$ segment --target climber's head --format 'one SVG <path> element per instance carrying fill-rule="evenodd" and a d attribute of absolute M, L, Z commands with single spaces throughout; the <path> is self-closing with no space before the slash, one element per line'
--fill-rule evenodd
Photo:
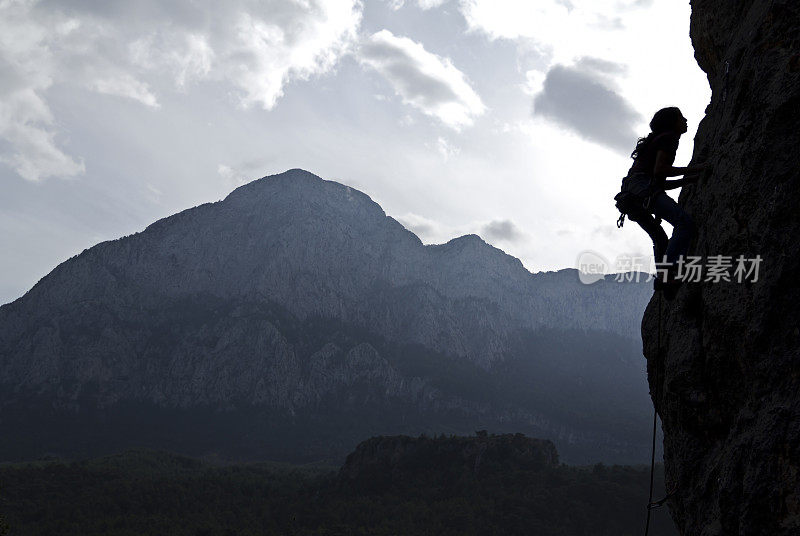
<path fill-rule="evenodd" d="M 654 115 L 650 123 L 650 129 L 655 134 L 672 131 L 681 134 L 685 133 L 688 128 L 687 121 L 683 116 L 678 107 L 668 107 L 659 110 Z"/>
<path fill-rule="evenodd" d="M 688 131 L 688 122 L 677 107 L 669 107 L 658 110 L 654 115 L 650 123 L 651 133 L 647 136 L 638 139 L 635 149 L 631 154 L 631 158 L 637 159 L 645 147 L 657 136 L 661 134 L 671 132 L 679 136 Z"/>

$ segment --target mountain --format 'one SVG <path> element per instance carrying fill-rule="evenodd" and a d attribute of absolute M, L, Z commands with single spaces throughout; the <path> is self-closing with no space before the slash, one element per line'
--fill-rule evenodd
<path fill-rule="evenodd" d="M 48 452 L 89 455 L 134 445 L 253 459 L 331 459 L 344 454 L 364 436 L 392 433 L 467 432 L 477 427 L 526 433 L 554 439 L 565 459 L 579 461 L 646 461 L 647 395 L 636 325 L 650 292 L 647 283 L 616 283 L 611 277 L 588 286 L 580 283 L 575 270 L 530 274 L 517 259 L 469 234 L 441 245 L 425 245 L 362 192 L 297 169 L 240 186 L 222 201 L 201 205 L 155 222 L 140 233 L 99 244 L 60 264 L 21 298 L 0 308 L 0 431 L 15 439 L 0 447 L 2 458 L 21 458 Z"/>
<path fill-rule="evenodd" d="M 800 219 L 800 169 L 797 157 L 800 117 L 800 4 L 793 1 L 754 0 L 731 2 L 696 0 L 692 2 L 691 35 L 698 64 L 707 74 L 713 95 L 695 140 L 694 161 L 708 161 L 713 170 L 698 185 L 683 190 L 679 201 L 696 221 L 698 232 L 689 253 L 703 256 L 706 263 L 712 256 L 723 255 L 736 266 L 739 255 L 747 260 L 747 270 L 753 267 L 751 259 L 762 258 L 758 273 L 741 279 L 694 282 L 682 287 L 672 302 L 653 297 L 643 319 L 643 336 L 653 400 L 663 420 L 667 488 L 677 491 L 668 504 L 678 528 L 684 535 L 795 535 L 800 533 L 800 387 L 798 310 L 800 302 L 798 287 Z"/>

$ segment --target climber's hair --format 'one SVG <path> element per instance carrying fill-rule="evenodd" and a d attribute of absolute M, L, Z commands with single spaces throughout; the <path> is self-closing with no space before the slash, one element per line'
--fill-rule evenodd
<path fill-rule="evenodd" d="M 636 159 L 640 153 L 654 137 L 673 128 L 675 124 L 683 115 L 678 107 L 669 107 L 658 110 L 655 114 L 649 124 L 651 131 L 646 137 L 640 137 L 634 150 L 631 154 L 631 158 Z"/>

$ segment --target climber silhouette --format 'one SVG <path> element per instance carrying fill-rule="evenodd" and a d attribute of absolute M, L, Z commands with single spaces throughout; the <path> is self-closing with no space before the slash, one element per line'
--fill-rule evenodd
<path fill-rule="evenodd" d="M 687 121 L 677 107 L 667 107 L 656 112 L 650 123 L 651 132 L 645 137 L 639 139 L 631 157 L 634 161 L 627 175 L 623 180 L 621 193 L 616 197 L 619 210 L 646 231 L 653 241 L 656 262 L 666 262 L 671 268 L 669 272 L 669 282 L 674 282 L 675 264 L 679 257 L 686 254 L 694 231 L 693 220 L 665 191 L 696 182 L 698 177 L 687 177 L 670 181 L 665 178 L 700 172 L 705 166 L 674 167 L 673 164 L 681 135 L 687 131 Z M 660 224 L 662 219 L 673 225 L 673 234 L 669 240 Z M 657 277 L 654 283 L 656 289 L 663 288 L 663 280 Z"/>

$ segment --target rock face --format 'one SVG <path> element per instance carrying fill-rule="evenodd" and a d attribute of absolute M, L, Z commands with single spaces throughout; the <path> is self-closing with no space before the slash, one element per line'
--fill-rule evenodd
<path fill-rule="evenodd" d="M 677 490 L 669 505 L 675 522 L 683 535 L 800 535 L 800 370 L 797 310 L 800 302 L 798 238 L 800 231 L 800 169 L 797 149 L 800 135 L 800 3 L 792 0 L 757 0 L 745 1 L 693 0 L 691 34 L 699 66 L 706 72 L 714 95 L 695 139 L 694 161 L 707 161 L 714 169 L 697 185 L 684 189 L 679 200 L 699 227 L 689 254 L 762 257 L 758 282 L 706 282 L 683 285 L 673 302 L 661 301 L 656 294 L 647 307 L 642 327 L 651 393 L 663 420 L 667 488 Z"/>
<path fill-rule="evenodd" d="M 441 245 L 426 246 L 361 192 L 298 169 L 243 185 L 221 202 L 202 205 L 156 222 L 140 233 L 96 245 L 58 266 L 23 297 L 0 308 L 0 429 L 30 439 L 30 456 L 43 449 L 57 451 L 66 444 L 65 434 L 84 443 L 83 455 L 98 454 L 95 446 L 117 437 L 111 448 L 124 448 L 138 426 L 149 439 L 142 445 L 170 449 L 175 440 L 213 450 L 253 444 L 252 456 L 291 457 L 310 444 L 307 456 L 325 457 L 324 450 L 346 452 L 359 440 L 374 434 L 458 431 L 497 426 L 555 439 L 562 453 L 573 460 L 644 461 L 647 446 L 639 431 L 646 428 L 646 387 L 640 379 L 644 369 L 630 330 L 646 304 L 649 285 L 601 281 L 590 286 L 581 285 L 574 270 L 532 275 L 517 260 L 470 234 Z M 185 417 L 203 408 L 212 415 Z M 65 411 L 67 416 L 49 414 L 49 407 Z M 202 426 L 219 425 L 198 436 Z"/>

